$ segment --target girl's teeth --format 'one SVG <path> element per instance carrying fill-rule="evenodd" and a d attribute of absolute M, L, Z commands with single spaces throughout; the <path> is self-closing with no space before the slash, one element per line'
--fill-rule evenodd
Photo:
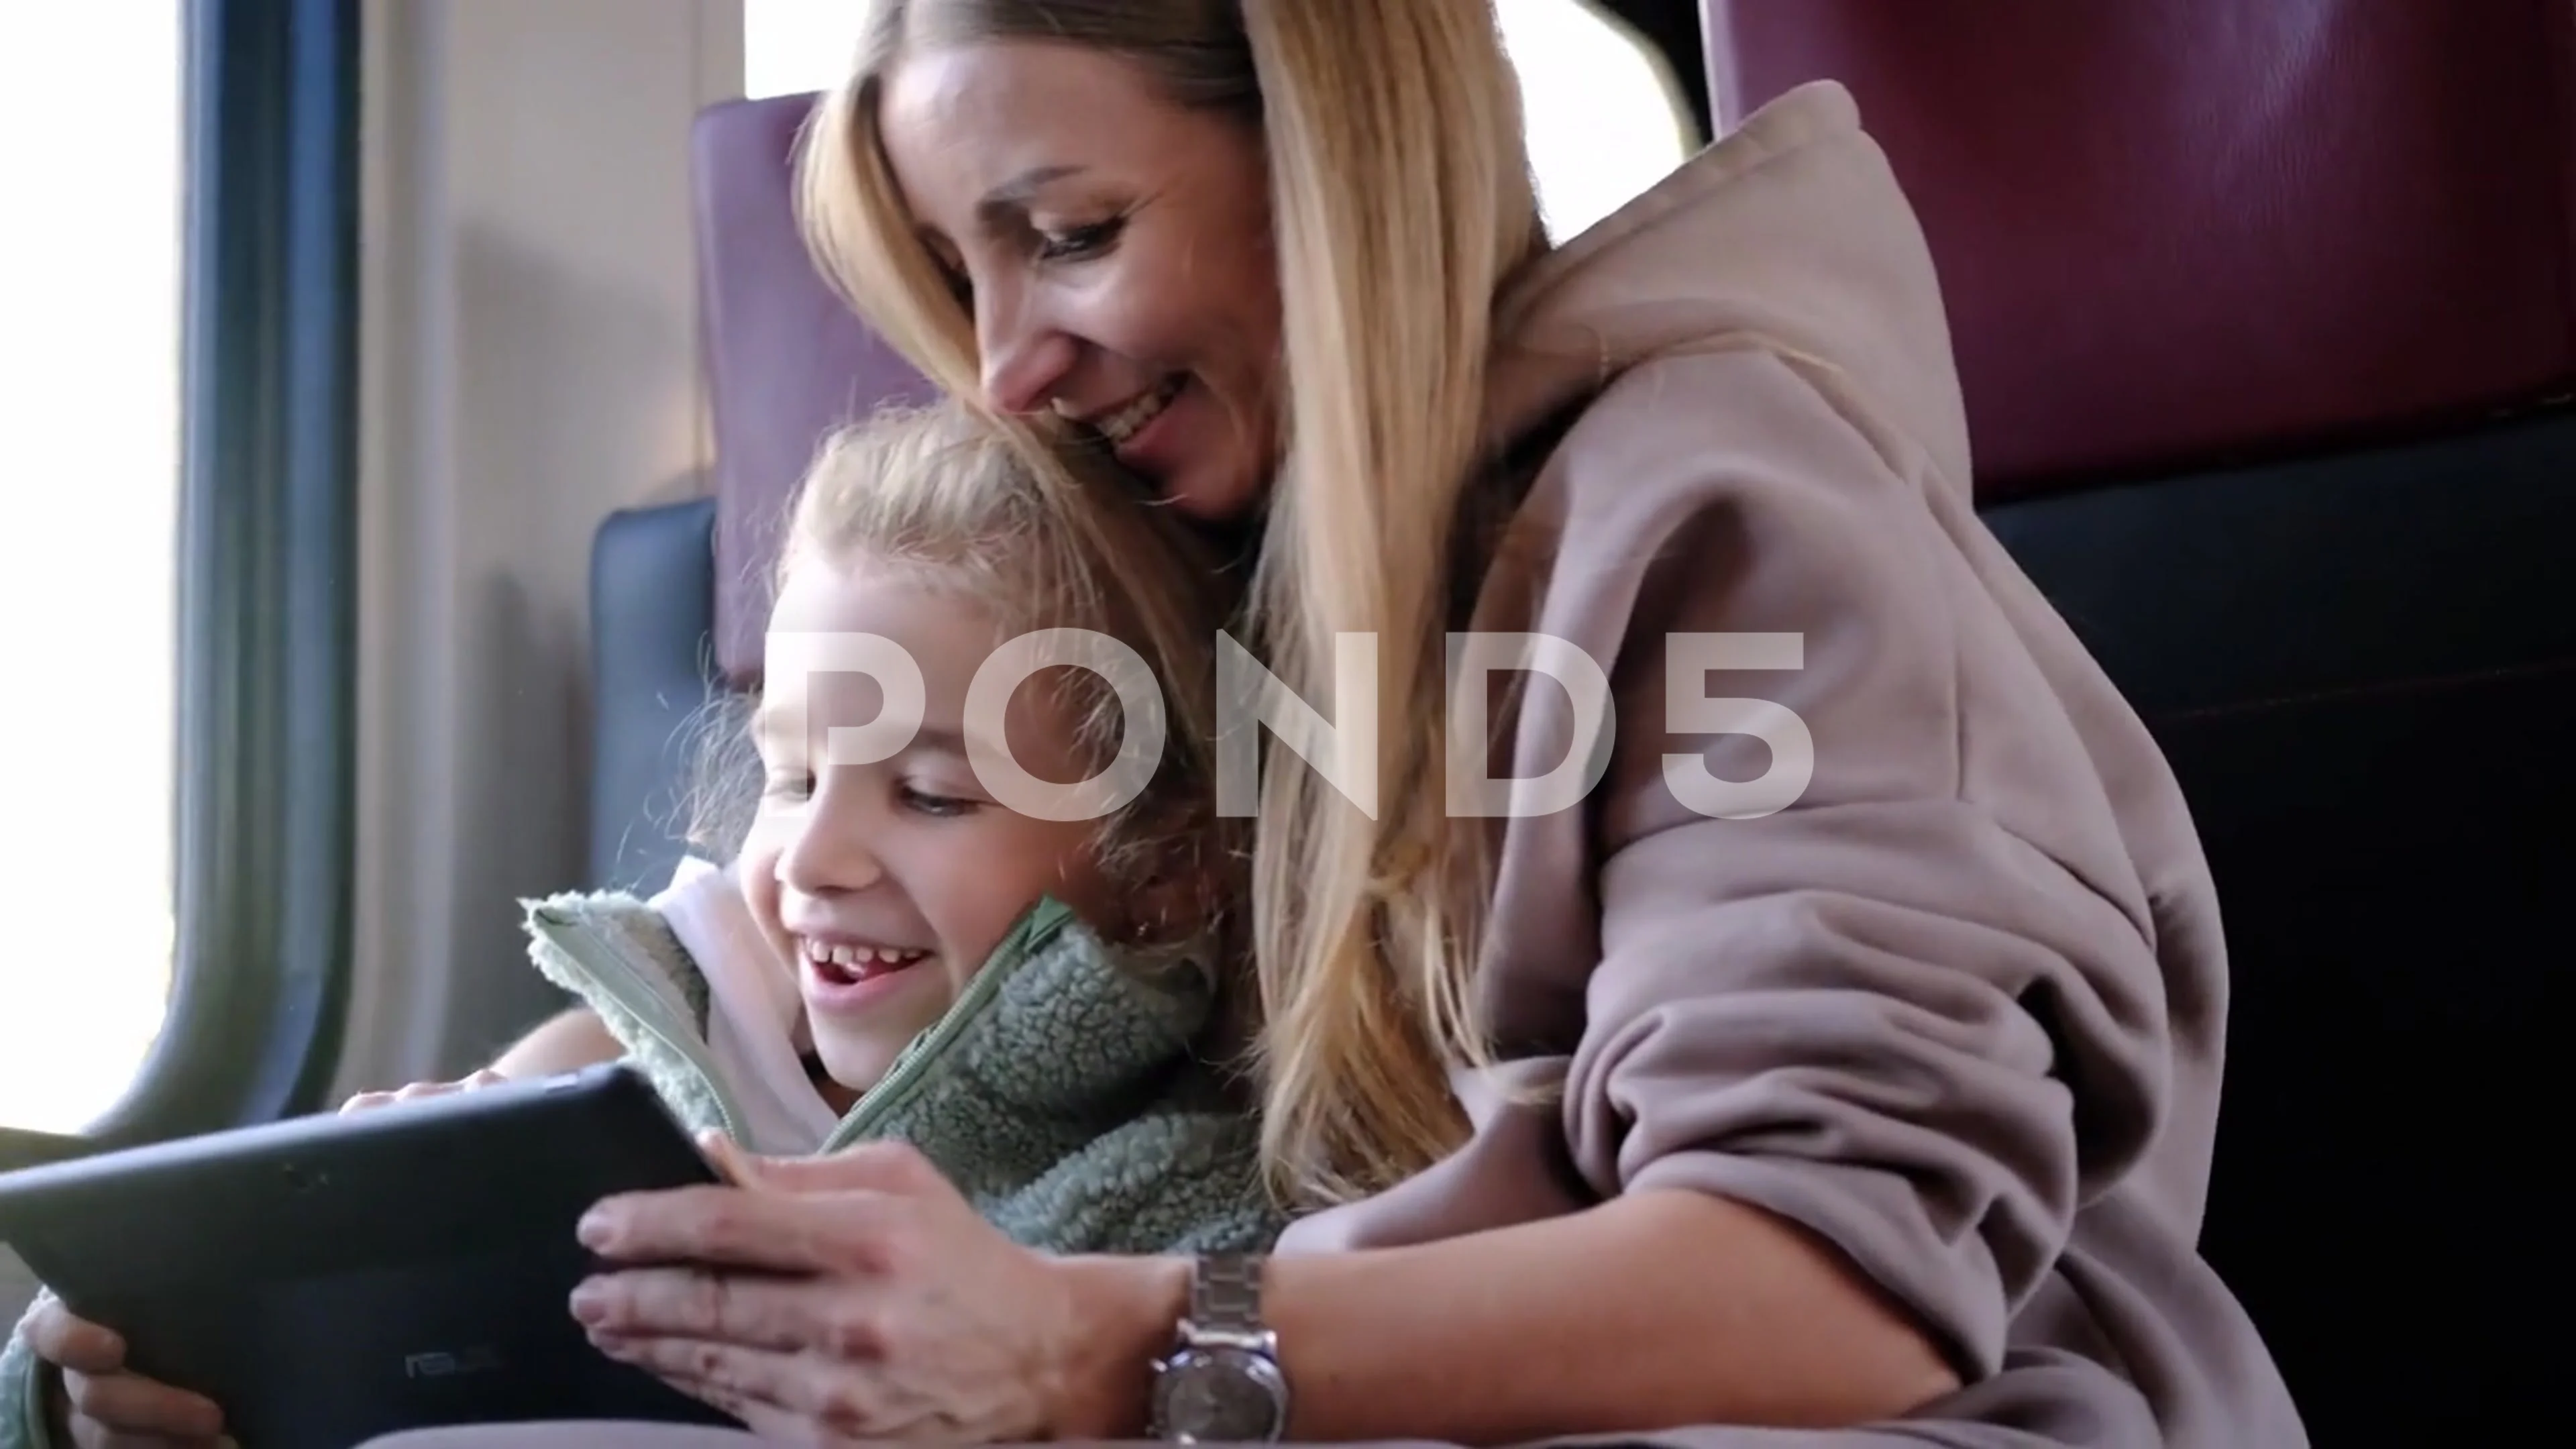
<path fill-rule="evenodd" d="M 816 962 L 844 970 L 884 966 L 906 966 L 917 962 L 930 954 L 926 950 L 907 948 L 889 948 L 826 943 L 815 941 L 808 943 L 807 954 Z"/>

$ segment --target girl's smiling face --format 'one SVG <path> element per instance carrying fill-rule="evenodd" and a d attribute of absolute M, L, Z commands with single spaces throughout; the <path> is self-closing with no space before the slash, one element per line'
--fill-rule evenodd
<path fill-rule="evenodd" d="M 1004 807 L 980 783 L 966 749 L 968 690 L 977 669 L 1005 639 L 993 611 L 923 567 L 861 559 L 844 564 L 809 557 L 788 571 L 771 620 L 772 632 L 869 634 L 894 642 L 918 664 L 924 688 L 922 725 L 908 746 L 881 762 L 824 766 L 823 744 L 833 726 L 862 726 L 878 717 L 882 692 L 867 674 L 819 672 L 766 678 L 755 732 L 765 777 L 763 800 L 743 848 L 737 873 L 749 907 L 782 960 L 794 964 L 817 1051 L 832 1079 L 856 1091 L 875 1085 L 909 1042 L 944 1013 L 1018 920 L 1043 895 L 1059 898 L 1104 936 L 1124 931 L 1122 898 L 1099 863 L 1100 820 L 1043 820 Z M 1067 784 L 1093 775 L 1065 697 L 1032 681 L 1011 696 L 1002 726 L 1014 759 L 1041 780 Z"/>

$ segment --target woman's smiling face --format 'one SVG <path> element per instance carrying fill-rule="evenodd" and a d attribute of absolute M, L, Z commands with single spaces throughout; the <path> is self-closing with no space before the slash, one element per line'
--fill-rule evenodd
<path fill-rule="evenodd" d="M 1228 116 L 1175 105 L 1136 63 L 1102 51 L 1051 42 L 991 41 L 932 47 L 903 57 L 888 76 L 877 121 L 888 160 L 923 239 L 956 279 L 974 314 L 987 402 L 1007 412 L 1051 410 L 1087 425 L 1179 509 L 1212 523 L 1250 514 L 1270 485 L 1280 446 L 1282 377 L 1279 294 L 1262 141 L 1256 129 Z"/>

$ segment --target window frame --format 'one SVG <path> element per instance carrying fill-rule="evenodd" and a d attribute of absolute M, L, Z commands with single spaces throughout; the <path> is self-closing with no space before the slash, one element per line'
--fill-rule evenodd
<path fill-rule="evenodd" d="M 125 1096 L 84 1134 L 107 1144 L 157 1140 L 290 1116 L 321 1106 L 338 1053 L 348 992 L 355 839 L 359 128 L 359 0 L 186 0 L 184 184 L 174 783 L 174 960 L 164 1023 Z"/>

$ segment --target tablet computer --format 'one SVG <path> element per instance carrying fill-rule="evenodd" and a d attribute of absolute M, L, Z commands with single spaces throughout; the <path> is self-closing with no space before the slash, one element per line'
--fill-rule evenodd
<path fill-rule="evenodd" d="M 577 1221 L 598 1199 L 615 1193 L 714 1182 L 718 1176 L 635 1070 L 614 1064 L 549 1078 L 128 1148 L 0 1174 L 0 1236 L 72 1311 L 123 1334 L 135 1370 L 208 1395 L 226 1411 L 228 1433 L 256 1449 L 338 1449 L 395 1429 L 459 1423 L 587 1417 L 733 1423 L 728 1417 L 594 1350 L 566 1301 L 597 1261 L 575 1239 Z"/>

